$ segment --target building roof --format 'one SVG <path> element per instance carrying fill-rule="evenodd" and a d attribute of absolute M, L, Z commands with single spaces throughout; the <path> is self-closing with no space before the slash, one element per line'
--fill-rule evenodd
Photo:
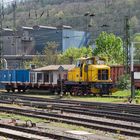
<path fill-rule="evenodd" d="M 50 65 L 48 66 L 47 66 L 35 69 L 32 71 L 55 71 L 59 70 L 60 67 L 63 67 L 65 71 L 66 70 L 70 70 L 76 66 L 74 65 Z"/>
<path fill-rule="evenodd" d="M 37 25 L 32 27 L 34 28 L 32 29 L 58 29 L 56 27 L 48 26 Z"/>
<path fill-rule="evenodd" d="M 72 29 L 72 27 L 70 26 L 64 25 L 61 25 L 57 26 L 57 28 L 66 29 Z"/>
<path fill-rule="evenodd" d="M 22 29 L 24 29 L 27 30 L 25 29 L 29 30 L 33 30 L 33 27 L 28 27 L 22 26 Z"/>
<path fill-rule="evenodd" d="M 9 31 L 13 32 L 13 29 L 9 28 L 3 28 L 4 31 Z"/>

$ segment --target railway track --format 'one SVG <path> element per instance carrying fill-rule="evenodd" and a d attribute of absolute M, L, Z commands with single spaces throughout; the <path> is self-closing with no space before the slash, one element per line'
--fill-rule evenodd
<path fill-rule="evenodd" d="M 107 110 L 103 110 L 97 109 L 86 108 L 86 111 L 85 108 L 77 106 L 78 107 L 66 105 L 53 104 L 53 105 L 51 104 L 51 111 L 52 109 L 55 110 L 60 110 L 64 112 L 79 114 L 84 115 L 95 116 L 100 117 L 104 117 L 117 120 L 129 121 L 130 122 L 140 123 L 140 115 L 134 114 L 128 114 L 123 112 L 119 113 L 121 112 L 115 112 Z M 50 104 L 44 104 L 40 103 L 42 104 L 31 102 L 33 103 L 27 102 L 23 102 L 19 101 L 21 102 L 13 102 L 15 103 L 17 104 L 22 103 L 22 105 L 27 106 L 35 107 L 44 109 L 48 109 L 48 107 Z M 12 102 L 8 101 L 3 101 L 1 100 L 0 102 L 3 103 L 11 104 Z"/>
<path fill-rule="evenodd" d="M 66 104 L 70 106 L 78 106 L 76 107 L 80 106 L 81 107 L 94 109 L 107 110 L 117 112 L 123 112 L 133 114 L 140 114 L 140 105 L 121 104 L 109 103 L 91 102 L 93 103 L 89 102 L 84 102 L 68 100 L 60 100 L 52 99 L 48 99 L 33 97 L 29 97 L 16 95 L 2 94 L 1 96 L 0 94 L 0 99 L 3 100 L 11 100 L 15 101 L 18 100 L 22 100 L 19 102 L 28 101 L 32 102 L 36 102 L 40 103 L 38 102 L 44 103 L 55 105 L 59 104 L 66 105 Z"/>
<path fill-rule="evenodd" d="M 70 137 L 68 136 L 63 136 L 58 134 L 45 132 L 37 130 L 33 128 L 31 129 L 32 128 L 27 128 L 18 126 L 14 126 L 0 123 L 0 134 L 1 136 L 5 136 L 9 138 L 24 140 L 81 140 L 78 138 L 73 137 L 73 139 L 71 135 Z"/>
<path fill-rule="evenodd" d="M 130 122 L 134 123 L 140 123 L 140 107 L 139 105 L 119 104 L 105 103 L 93 102 L 95 103 L 88 102 L 84 102 L 67 100 L 63 100 L 47 99 L 41 98 L 12 95 L 7 94 L 3 95 L 3 93 L 0 97 L 0 102 L 9 104 L 13 103 L 20 104 L 24 106 L 28 106 L 40 108 L 44 109 L 44 111 L 48 109 L 48 105 L 51 109 L 56 110 L 61 110 L 62 112 L 78 114 L 91 116 L 104 117 L 111 119 L 121 120 Z M 13 113 L 26 116 L 33 117 L 50 120 L 58 122 L 63 122 L 65 123 L 78 125 L 90 128 L 97 129 L 105 131 L 107 131 L 115 133 L 119 132 L 121 134 L 127 135 L 129 136 L 140 137 L 140 127 L 122 124 L 111 123 L 107 122 L 99 121 L 92 119 L 93 120 L 83 118 L 79 118 L 75 117 L 62 115 L 58 114 L 47 113 L 42 111 L 25 110 L 21 110 L 14 108 L 8 108 L 0 107 L 0 111 L 2 112 Z"/>
<path fill-rule="evenodd" d="M 140 123 L 140 119 L 138 118 L 140 118 L 139 114 L 131 114 L 124 111 L 120 112 L 116 112 L 116 109 L 112 110 L 112 106 L 110 111 L 110 108 L 105 109 L 103 110 L 99 110 L 101 109 L 97 107 L 91 108 L 87 108 L 87 105 L 86 108 L 86 112 L 84 106 L 76 105 L 70 105 L 67 103 L 68 104 L 56 103 L 45 102 L 39 103 L 41 102 L 34 102 L 30 103 L 29 101 L 25 101 L 21 100 L 23 101 L 14 101 L 14 103 L 20 104 L 21 102 L 23 106 L 24 105 L 25 105 L 29 106 L 42 108 L 46 109 L 50 105 L 52 106 L 52 110 L 53 109 L 61 110 L 67 112 L 80 114 L 94 116 L 92 115 L 99 117 L 104 117 L 114 119 L 128 121 L 139 123 Z M 3 100 L 0 102 L 5 103 L 10 103 L 8 104 L 12 103 L 13 101 L 12 99 L 12 102 L 8 101 L 3 101 Z"/>
<path fill-rule="evenodd" d="M 110 122 L 101 121 L 93 119 L 79 118 L 80 117 L 69 116 L 58 114 L 46 113 L 41 111 L 37 111 L 21 109 L 14 108 L 8 107 L 0 107 L 0 111 L 3 112 L 12 113 L 26 116 L 31 117 L 33 117 L 43 119 L 51 120 L 53 121 L 66 123 L 71 124 L 82 126 L 90 128 L 97 129 L 105 131 L 107 131 L 115 133 L 119 132 L 119 134 L 124 134 L 129 136 L 140 137 L 140 127 L 138 126 L 131 126 L 123 124 L 121 124 Z"/>

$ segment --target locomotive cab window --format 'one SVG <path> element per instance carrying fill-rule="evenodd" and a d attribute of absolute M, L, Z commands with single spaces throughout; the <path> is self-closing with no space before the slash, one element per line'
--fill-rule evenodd
<path fill-rule="evenodd" d="M 91 65 L 89 64 L 94 64 L 94 60 L 89 59 L 89 60 L 86 61 L 86 64 Z"/>
<path fill-rule="evenodd" d="M 108 70 L 98 70 L 98 80 L 108 80 L 109 79 L 108 74 Z"/>
<path fill-rule="evenodd" d="M 80 67 L 80 62 L 79 59 L 76 63 L 76 67 Z"/>

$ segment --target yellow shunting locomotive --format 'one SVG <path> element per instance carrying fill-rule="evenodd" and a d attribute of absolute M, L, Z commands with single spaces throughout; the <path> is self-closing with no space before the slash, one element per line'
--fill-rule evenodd
<path fill-rule="evenodd" d="M 110 74 L 110 67 L 104 64 L 104 60 L 98 57 L 90 57 L 86 58 L 81 58 L 77 60 L 76 67 L 68 71 L 67 81 L 65 81 L 65 92 L 69 92 L 72 94 L 76 95 L 91 94 L 95 94 L 99 95 L 108 94 L 112 93 L 114 89 L 114 86 L 111 79 Z"/>

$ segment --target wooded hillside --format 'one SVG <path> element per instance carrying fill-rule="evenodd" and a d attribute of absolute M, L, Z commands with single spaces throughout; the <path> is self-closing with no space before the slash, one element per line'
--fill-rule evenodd
<path fill-rule="evenodd" d="M 131 34 L 138 32 L 140 32 L 140 10 L 139 6 L 140 4 L 140 0 L 22 0 L 19 2 L 17 2 L 16 15 L 16 27 L 27 26 L 31 26 L 39 24 L 41 25 L 52 26 L 68 25 L 73 27 L 74 29 L 83 30 L 88 30 L 92 32 L 94 38 L 102 31 L 112 32 L 119 36 L 124 37 L 125 31 L 124 29 L 125 25 L 125 16 L 128 16 L 130 21 L 131 29 Z M 5 10 L 4 22 L 4 26 L 12 27 L 13 23 L 13 10 L 12 5 L 9 5 Z M 87 16 L 85 16 L 85 15 L 87 12 L 91 13 Z"/>

